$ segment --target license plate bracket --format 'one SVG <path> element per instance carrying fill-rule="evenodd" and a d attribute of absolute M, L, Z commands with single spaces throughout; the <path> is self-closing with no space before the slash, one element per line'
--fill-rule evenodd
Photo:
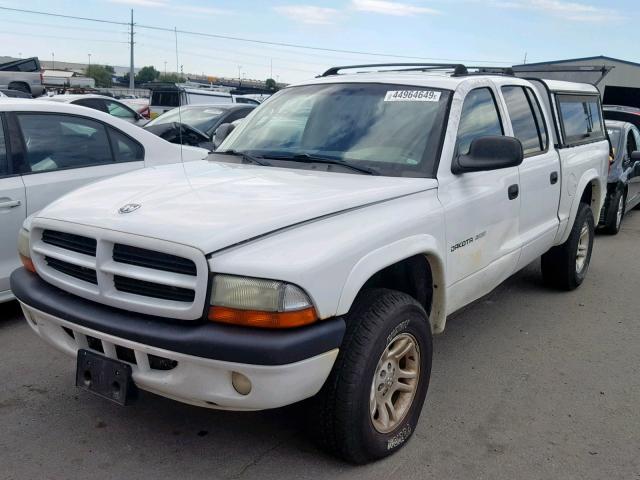
<path fill-rule="evenodd" d="M 76 386 L 88 391 L 101 397 L 123 406 L 128 404 L 135 390 L 135 385 L 132 380 L 132 370 L 131 365 L 121 361 L 113 359 L 107 357 L 85 349 L 80 349 L 77 355 Z"/>

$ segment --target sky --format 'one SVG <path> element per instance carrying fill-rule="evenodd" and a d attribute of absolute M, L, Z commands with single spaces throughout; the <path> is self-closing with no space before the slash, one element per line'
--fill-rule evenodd
<path fill-rule="evenodd" d="M 0 0 L 0 6 L 128 23 L 133 8 L 135 27 L 135 66 L 153 65 L 160 71 L 177 71 L 181 65 L 184 72 L 221 76 L 265 79 L 271 76 L 281 82 L 294 83 L 317 75 L 330 66 L 364 63 L 437 61 L 502 66 L 530 62 L 603 55 L 640 62 L 640 52 L 632 35 L 638 23 L 637 0 L 447 0 L 339 0 L 323 1 L 303 0 L 263 2 L 235 0 L 61 0 L 55 1 Z M 0 56 L 36 56 L 47 60 L 85 62 L 91 57 L 91 63 L 127 66 L 129 62 L 128 30 L 127 26 L 62 18 L 0 9 Z M 175 34 L 171 31 L 147 29 L 144 25 L 282 44 L 292 44 L 319 48 L 310 49 L 184 34 L 178 34 L 177 60 Z"/>

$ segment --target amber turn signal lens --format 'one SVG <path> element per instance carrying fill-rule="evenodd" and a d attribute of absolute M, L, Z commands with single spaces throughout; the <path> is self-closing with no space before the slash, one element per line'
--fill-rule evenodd
<path fill-rule="evenodd" d="M 21 254 L 19 254 L 20 259 L 22 263 L 25 268 L 33 273 L 36 273 L 35 267 L 31 259 Z"/>
<path fill-rule="evenodd" d="M 318 320 L 313 307 L 295 311 L 283 312 L 273 312 L 249 310 L 243 310 L 217 306 L 212 306 L 209 311 L 208 317 L 210 321 L 250 327 L 269 328 L 277 329 L 280 328 L 292 328 L 310 324 Z"/>

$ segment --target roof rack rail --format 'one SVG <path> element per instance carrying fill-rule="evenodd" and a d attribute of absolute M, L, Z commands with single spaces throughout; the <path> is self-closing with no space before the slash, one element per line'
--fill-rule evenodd
<path fill-rule="evenodd" d="M 467 68 L 462 64 L 432 63 L 381 63 L 379 64 L 367 64 L 355 65 L 339 66 L 333 67 L 324 72 L 320 77 L 326 77 L 336 75 L 343 70 L 349 70 L 363 68 L 379 68 L 400 67 L 413 67 L 411 68 L 403 69 L 399 71 L 418 71 L 441 70 L 453 70 L 453 75 L 464 75 L 468 73 Z M 380 71 L 394 71 L 392 70 L 377 70 Z"/>

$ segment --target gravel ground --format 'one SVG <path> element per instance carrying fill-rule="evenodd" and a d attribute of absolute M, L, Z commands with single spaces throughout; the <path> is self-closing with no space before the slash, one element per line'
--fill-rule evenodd
<path fill-rule="evenodd" d="M 389 478 L 500 479 L 640 479 L 640 212 L 631 213 L 618 237 L 598 236 L 588 277 L 583 287 L 572 293 L 555 292 L 542 286 L 537 262 L 518 274 L 487 297 L 449 319 L 446 333 L 436 338 L 432 382 L 423 413 L 413 439 L 396 456 L 365 467 L 349 466 L 321 453 L 304 437 L 301 427 L 303 412 L 295 407 L 256 413 L 219 412 L 184 405 L 144 392 L 135 405 L 123 409 L 74 388 L 74 361 L 47 346 L 31 332 L 14 302 L 0 307 L 0 479 L 237 479 L 242 478 L 385 479 Z"/>

